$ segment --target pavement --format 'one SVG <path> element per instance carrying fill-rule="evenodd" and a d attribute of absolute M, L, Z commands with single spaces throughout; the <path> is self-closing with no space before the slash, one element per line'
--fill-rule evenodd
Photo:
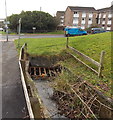
<path fill-rule="evenodd" d="M 0 91 L 0 94 L 2 94 L 2 97 L 0 100 L 0 108 L 2 105 L 2 116 L 3 120 L 5 120 L 5 118 L 11 118 L 11 120 L 16 119 L 14 118 L 19 118 L 21 120 L 20 118 L 25 118 L 26 117 L 28 116 L 28 112 L 26 103 L 25 98 L 23 91 L 20 75 L 19 67 L 18 62 L 18 56 L 14 43 L 10 41 L 11 42 L 0 42 L 0 48 L 2 52 L 1 51 L 0 58 L 0 67 L 2 68 L 0 72 L 0 78 L 2 78 L 0 85 L 0 88 L 2 88 L 2 93 Z M 1 114 L 0 112 L 0 116 L 1 118 Z"/>

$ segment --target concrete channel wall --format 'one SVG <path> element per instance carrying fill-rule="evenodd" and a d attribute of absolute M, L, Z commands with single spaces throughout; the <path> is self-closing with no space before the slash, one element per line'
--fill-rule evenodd
<path fill-rule="evenodd" d="M 21 74 L 21 77 L 23 88 L 26 101 L 29 114 L 30 118 L 30 119 L 34 120 L 34 115 L 32 109 L 30 100 L 27 89 L 27 86 L 26 86 L 24 74 L 22 65 L 23 55 L 23 50 L 25 46 L 25 44 L 24 44 L 20 51 L 19 61 L 19 65 Z"/>
<path fill-rule="evenodd" d="M 26 101 L 29 114 L 31 120 L 34 120 L 38 118 L 49 118 L 49 117 L 48 113 L 46 109 L 43 105 L 40 98 L 37 93 L 36 91 L 37 91 L 35 87 L 34 83 L 30 76 L 28 72 L 29 65 L 29 61 L 26 60 L 26 54 L 27 46 L 28 45 L 24 44 L 21 49 L 20 51 L 19 64 L 20 69 L 21 73 L 21 78 L 24 92 Z"/>

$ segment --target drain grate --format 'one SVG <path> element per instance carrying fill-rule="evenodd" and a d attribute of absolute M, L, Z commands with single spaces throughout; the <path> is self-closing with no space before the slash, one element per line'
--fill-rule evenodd
<path fill-rule="evenodd" d="M 57 66 L 49 67 L 39 67 L 33 66 L 35 67 L 31 66 L 29 69 L 29 73 L 33 79 L 36 79 L 50 77 L 54 77 L 60 73 L 62 72 L 62 66 L 58 65 Z"/>

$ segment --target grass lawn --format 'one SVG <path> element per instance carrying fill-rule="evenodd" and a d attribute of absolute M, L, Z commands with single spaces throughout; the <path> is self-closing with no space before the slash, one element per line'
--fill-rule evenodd
<path fill-rule="evenodd" d="M 105 87 L 106 91 L 110 91 L 107 87 L 108 86 L 110 89 L 111 85 L 111 76 L 110 72 L 111 68 L 111 32 L 105 32 L 107 33 L 96 34 L 84 36 L 69 37 L 69 45 L 84 53 L 95 60 L 99 62 L 100 56 L 101 51 L 103 50 L 106 52 L 104 62 L 104 71 L 103 69 L 104 78 L 102 79 L 98 78 L 97 75 L 96 75 L 88 70 L 82 65 L 78 63 L 72 58 L 70 58 L 61 63 L 62 64 L 66 66 L 75 74 L 79 76 L 82 76 L 83 79 L 87 80 L 93 84 L 96 85 L 100 83 L 103 84 L 107 84 L 106 88 Z M 43 55 L 54 55 L 62 53 L 62 55 L 65 55 L 65 51 L 67 51 L 66 46 L 66 38 L 41 38 L 35 39 L 27 38 L 25 39 L 20 39 L 20 45 L 21 47 L 24 43 L 28 43 L 28 53 L 34 56 Z M 17 46 L 18 40 L 15 41 L 15 42 Z M 98 86 L 96 87 L 100 87 L 102 86 Z M 110 92 L 106 93 L 109 94 L 109 93 Z M 90 64 L 89 62 L 88 64 Z M 92 64 L 91 66 L 93 66 Z M 104 93 L 104 90 L 103 91 Z"/>
<path fill-rule="evenodd" d="M 0 34 L 7 34 L 3 31 L 0 31 Z"/>

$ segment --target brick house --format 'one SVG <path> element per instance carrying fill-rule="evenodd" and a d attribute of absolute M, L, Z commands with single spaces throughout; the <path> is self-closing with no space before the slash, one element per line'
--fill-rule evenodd
<path fill-rule="evenodd" d="M 56 16 L 57 20 L 58 18 L 59 23 L 58 27 L 60 28 L 64 27 L 64 19 L 65 11 L 57 11 Z"/>
<path fill-rule="evenodd" d="M 98 23 L 100 26 L 101 27 L 105 29 L 106 30 L 113 30 L 113 16 L 112 11 L 113 13 L 112 9 L 113 11 L 113 5 L 112 7 L 102 8 L 104 9 L 100 9 L 96 10 L 98 11 Z"/>
<path fill-rule="evenodd" d="M 72 26 L 81 27 L 83 29 L 90 27 L 92 24 L 96 24 L 97 22 L 97 14 L 98 16 L 97 12 L 94 7 L 82 7 L 72 6 L 68 6 L 65 12 L 64 25 L 67 26 Z"/>
<path fill-rule="evenodd" d="M 95 8 L 93 7 L 85 7 L 69 6 L 67 7 L 66 11 L 57 11 L 56 17 L 58 18 L 60 22 L 59 26 L 65 27 L 66 26 L 72 26 L 81 27 L 83 29 L 90 27 L 92 24 L 95 25 L 97 25 L 105 29 L 106 30 L 112 30 L 113 32 L 113 3 L 111 7 L 95 10 Z"/>

